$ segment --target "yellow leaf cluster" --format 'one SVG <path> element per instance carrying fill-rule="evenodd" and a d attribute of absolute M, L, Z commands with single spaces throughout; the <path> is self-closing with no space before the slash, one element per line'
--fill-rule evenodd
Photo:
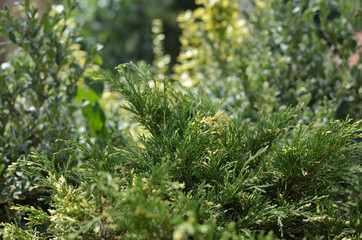
<path fill-rule="evenodd" d="M 235 50 L 243 41 L 246 37 L 249 31 L 245 21 L 239 13 L 240 7 L 238 1 L 232 0 L 216 0 L 212 1 L 200 0 L 196 2 L 202 6 L 193 11 L 189 10 L 179 15 L 178 20 L 180 26 L 183 31 L 180 41 L 182 45 L 180 54 L 178 58 L 179 63 L 174 68 L 174 73 L 173 78 L 179 81 L 188 87 L 192 87 L 201 83 L 213 82 L 211 80 L 219 77 L 230 68 L 233 67 L 234 61 L 237 57 Z"/>

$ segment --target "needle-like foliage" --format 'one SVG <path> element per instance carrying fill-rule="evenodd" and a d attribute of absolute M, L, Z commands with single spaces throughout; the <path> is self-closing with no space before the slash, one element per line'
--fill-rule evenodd
<path fill-rule="evenodd" d="M 100 149 L 86 137 L 83 142 L 68 142 L 72 147 L 63 151 L 81 155 L 84 160 L 76 168 L 56 166 L 53 160 L 41 153 L 35 153 L 27 159 L 17 162 L 30 174 L 37 174 L 42 182 L 41 186 L 47 189 L 50 194 L 48 210 L 19 206 L 13 208 L 27 213 L 29 231 L 11 224 L 3 224 L 0 234 L 6 239 L 192 239 L 295 239 L 340 238 L 360 239 L 360 200 L 356 197 L 360 193 L 356 184 L 362 154 L 361 145 L 357 140 L 362 129 L 360 121 L 332 121 L 325 125 L 311 123 L 308 127 L 298 123 L 299 108 L 287 108 L 270 116 L 260 112 L 256 121 L 246 121 L 239 117 L 230 118 L 218 110 L 218 106 L 199 93 L 190 92 L 173 83 L 160 79 L 145 65 L 125 64 L 118 67 L 118 74 L 102 73 L 97 76 L 110 82 L 123 96 L 125 100 L 123 107 L 132 113 L 134 119 L 144 130 L 135 144 L 125 143 Z"/>

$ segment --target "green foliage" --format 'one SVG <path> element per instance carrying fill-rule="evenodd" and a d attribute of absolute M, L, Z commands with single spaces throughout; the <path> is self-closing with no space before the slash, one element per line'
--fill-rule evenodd
<path fill-rule="evenodd" d="M 133 114 L 134 120 L 146 131 L 139 135 L 139 146 L 126 142 L 117 146 L 109 146 L 101 150 L 87 136 L 82 141 L 65 141 L 71 147 L 49 157 L 39 152 L 17 162 L 17 167 L 21 167 L 30 175 L 37 175 L 40 181 L 37 187 L 46 188 L 49 193 L 49 210 L 16 205 L 13 209 L 27 214 L 29 231 L 12 224 L 3 224 L 2 236 L 10 236 L 14 238 L 55 239 L 73 238 L 90 239 L 250 239 L 275 239 L 282 237 L 289 239 L 315 239 L 321 237 L 358 239 L 360 224 L 359 201 L 349 197 L 345 187 L 356 174 L 353 161 L 360 161 L 362 154 L 361 145 L 355 141 L 358 132 L 362 131 L 361 122 L 341 121 L 330 121 L 326 126 L 313 123 L 308 126 L 296 124 L 301 108 L 287 108 L 274 113 L 271 117 L 261 111 L 255 121 L 246 121 L 238 116 L 230 120 L 219 108 L 201 93 L 195 93 L 176 85 L 172 86 L 168 80 L 161 80 L 145 66 L 127 64 L 118 66 L 118 74 L 114 76 L 108 72 L 101 72 L 98 77 L 110 81 L 126 100 L 123 107 Z M 71 155 L 82 155 L 84 160 L 78 163 L 73 169 L 69 163 L 60 169 L 56 162 L 56 156 L 65 152 Z"/>
<path fill-rule="evenodd" d="M 173 0 L 155 0 L 151 1 L 145 0 L 110 0 L 106 1 L 88 0 L 79 0 L 80 9 L 77 13 L 77 19 L 82 23 L 86 36 L 86 41 L 93 42 L 100 42 L 105 46 L 102 52 L 102 56 L 104 60 L 104 67 L 108 69 L 112 69 L 121 62 L 138 61 L 143 60 L 151 63 L 153 59 L 153 50 L 151 31 L 152 21 L 159 18 L 164 22 L 165 46 L 166 53 L 171 55 L 172 63 L 175 63 L 176 58 L 179 53 L 179 37 L 180 31 L 177 25 L 176 17 L 181 11 L 195 7 L 194 0 L 188 0 L 179 1 Z"/>
<path fill-rule="evenodd" d="M 242 112 L 245 117 L 254 118 L 256 112 L 262 109 L 270 113 L 286 106 L 298 104 L 304 102 L 307 106 L 305 115 L 307 122 L 311 118 L 328 121 L 328 119 L 344 119 L 348 114 L 355 119 L 361 118 L 362 82 L 360 64 L 351 67 L 347 59 L 359 50 L 353 35 L 361 29 L 360 1 L 284 1 L 280 0 L 256 1 L 253 11 L 242 12 L 243 8 L 239 1 L 233 0 L 207 1 L 199 0 L 200 8 L 181 14 L 178 20 L 182 29 L 182 51 L 178 58 L 179 64 L 175 66 L 173 78 L 179 80 L 188 86 L 201 85 L 212 97 L 225 99 L 224 108 L 232 112 Z"/>
<path fill-rule="evenodd" d="M 26 157 L 31 151 L 40 150 L 45 154 L 53 153 L 64 147 L 64 143 L 55 143 L 55 139 L 75 139 L 79 128 L 83 125 L 79 111 L 80 107 L 75 104 L 73 100 L 83 90 L 77 86 L 83 81 L 84 75 L 96 66 L 92 63 L 97 57 L 97 48 L 93 49 L 89 55 L 80 49 L 78 29 L 70 15 L 76 5 L 74 1 L 68 1 L 66 6 L 52 6 L 49 2 L 43 14 L 38 16 L 38 10 L 31 5 L 29 0 L 18 4 L 23 16 L 17 20 L 10 12 L 7 7 L 0 13 L 2 17 L 0 31 L 19 47 L 15 55 L 10 57 L 8 62 L 2 64 L 0 75 L 0 162 L 1 169 L 0 198 L 0 221 L 11 221 L 14 217 L 14 211 L 9 211 L 9 207 L 15 203 L 25 203 L 38 204 L 37 197 L 43 193 L 32 189 L 33 182 L 37 180 L 29 176 L 25 176 L 20 169 L 8 171 L 8 166 L 16 162 L 18 158 Z M 89 129 L 92 134 L 92 126 L 99 124 L 95 119 L 90 119 Z M 67 156 L 58 154 L 57 161 L 62 162 Z M 84 117 L 94 112 L 88 110 Z M 89 106 L 84 104 L 83 109 Z"/>
<path fill-rule="evenodd" d="M 180 15 L 182 53 L 172 75 L 168 77 L 170 58 L 163 49 L 162 21 L 156 19 L 153 24 L 155 62 L 154 73 L 147 65 L 123 64 L 116 67 L 116 73 L 102 70 L 88 75 L 89 68 L 103 62 L 97 53 L 101 46 L 92 47 L 89 55 L 80 50 L 78 29 L 71 20 L 70 14 L 76 3 L 68 0 L 65 8 L 48 6 L 40 20 L 28 0 L 23 5 L 26 21 L 15 20 L 6 9 L 0 13 L 9 23 L 8 28 L 2 22 L 0 31 L 22 48 L 2 68 L 0 113 L 0 134 L 1 211 L 0 236 L 5 239 L 300 239 L 361 239 L 361 166 L 362 152 L 361 139 L 362 125 L 359 104 L 361 99 L 360 66 L 348 64 L 347 58 L 358 50 L 352 37 L 358 27 L 358 1 L 256 1 L 252 11 L 242 13 L 238 1 L 230 0 L 209 1 L 199 0 L 200 8 Z M 118 123 L 123 120 L 112 105 L 120 104 L 124 112 L 132 116 L 132 124 L 138 124 L 127 136 L 112 138 L 111 133 L 124 134 Z M 133 9 L 150 11 L 138 7 L 138 1 L 109 1 Z M 91 79 L 103 80 L 119 93 L 120 97 L 107 92 L 108 85 Z M 79 133 L 85 133 L 85 137 L 79 138 Z"/>

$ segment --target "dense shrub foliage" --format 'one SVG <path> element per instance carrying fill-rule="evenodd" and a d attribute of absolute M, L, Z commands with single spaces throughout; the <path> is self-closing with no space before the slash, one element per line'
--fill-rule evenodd
<path fill-rule="evenodd" d="M 139 136 L 139 145 L 125 143 L 119 146 L 100 149 L 86 137 L 83 143 L 67 141 L 72 147 L 62 150 L 84 155 L 85 159 L 75 168 L 65 167 L 60 171 L 54 160 L 57 153 L 50 157 L 38 152 L 18 162 L 17 166 L 23 166 L 29 175 L 37 175 L 42 183 L 37 186 L 46 188 L 49 193 L 50 208 L 46 210 L 30 207 L 16 206 L 12 208 L 27 212 L 31 231 L 25 231 L 13 225 L 4 225 L 3 235 L 8 236 L 32 238 L 59 238 L 80 236 L 84 239 L 96 239 L 117 236 L 121 239 L 183 239 L 188 236 L 197 239 L 248 239 L 254 231 L 272 231 L 281 237 L 292 238 L 323 236 L 337 237 L 358 236 L 357 228 L 359 224 L 357 199 L 349 198 L 342 184 L 353 179 L 352 162 L 361 157 L 361 146 L 353 143 L 355 133 L 362 130 L 360 122 L 352 124 L 347 121 L 332 121 L 324 126 L 316 123 L 306 126 L 296 123 L 299 109 L 289 108 L 278 112 L 269 117 L 261 112 L 255 122 L 247 122 L 238 117 L 233 120 L 222 114 L 217 107 L 201 95 L 186 91 L 175 90 L 168 81 L 161 81 L 145 67 L 138 67 L 132 64 L 119 66 L 119 76 L 102 75 L 122 93 L 127 102 L 123 107 L 133 113 L 134 119 L 148 132 Z M 37 226 L 47 227 L 43 233 Z"/>
<path fill-rule="evenodd" d="M 131 63 L 118 65 L 115 72 L 96 69 L 102 61 L 95 46 L 88 53 L 81 51 L 78 42 L 81 36 L 69 15 L 77 3 L 69 0 L 64 8 L 48 6 L 43 16 L 38 19 L 28 0 L 23 7 L 27 22 L 15 21 L 6 9 L 1 14 L 9 23 L 0 30 L 21 48 L 1 69 L 1 126 L 1 221 L 0 236 L 5 239 L 293 239 L 361 239 L 361 180 L 362 138 L 360 64 L 348 64 L 348 58 L 359 51 L 354 37 L 360 18 L 358 1 L 257 1 L 251 11 L 244 11 L 238 1 L 230 0 L 208 1 L 198 0 L 199 8 L 180 15 L 178 19 L 183 32 L 181 37 L 182 51 L 171 76 L 169 66 L 170 58 L 163 49 L 162 21 L 156 19 L 153 23 L 155 66 Z M 132 127 L 128 133 L 123 131 L 122 123 Z M 132 115 L 126 124 L 123 114 Z M 106 92 L 110 86 L 118 94 Z"/>
<path fill-rule="evenodd" d="M 201 84 L 213 97 L 225 99 L 224 108 L 231 111 L 243 112 L 244 116 L 251 117 L 260 109 L 271 112 L 282 107 L 303 102 L 308 106 L 306 116 L 323 119 L 344 118 L 348 115 L 360 120 L 362 112 L 360 108 L 362 92 L 361 71 L 360 63 L 353 66 L 348 65 L 348 58 L 357 51 L 357 43 L 353 36 L 361 27 L 360 1 L 283 1 L 279 0 L 257 1 L 254 12 L 242 12 L 243 6 L 236 0 L 224 0 L 216 1 L 198 0 L 202 6 L 194 11 L 187 11 L 178 17 L 183 33 L 181 37 L 182 51 L 179 57 L 180 64 L 175 67 L 175 78 L 190 86 Z"/>
<path fill-rule="evenodd" d="M 91 118 L 88 125 L 83 123 L 81 109 L 85 115 L 97 115 L 99 111 L 95 110 L 89 101 L 81 106 L 74 101 L 74 97 L 81 98 L 80 93 L 87 89 L 84 80 L 84 75 L 96 66 L 92 63 L 98 59 L 96 46 L 89 55 L 80 49 L 78 29 L 70 17 L 70 13 L 75 7 L 74 2 L 69 1 L 65 7 L 61 6 L 53 7 L 49 2 L 42 17 L 37 15 L 37 10 L 31 6 L 28 0 L 24 4 L 18 5 L 24 14 L 23 19 L 15 19 L 7 8 L 0 13 L 3 17 L 1 24 L 1 33 L 7 36 L 11 41 L 19 46 L 18 52 L 1 66 L 0 79 L 0 172 L 0 217 L 1 221 L 8 221 L 13 219 L 15 212 L 9 211 L 9 207 L 15 203 L 27 203 L 38 204 L 37 198 L 41 191 L 33 190 L 35 178 L 29 176 L 25 176 L 21 170 L 7 171 L 8 166 L 14 163 L 20 158 L 25 157 L 32 151 L 39 150 L 46 154 L 53 153 L 63 148 L 64 143 L 55 143 L 55 139 L 75 139 L 80 127 L 89 129 L 83 133 L 91 133 L 95 127 L 93 123 L 99 119 Z M 57 162 L 61 162 L 68 157 L 61 154 L 57 156 Z M 90 91 L 86 99 L 90 98 Z"/>

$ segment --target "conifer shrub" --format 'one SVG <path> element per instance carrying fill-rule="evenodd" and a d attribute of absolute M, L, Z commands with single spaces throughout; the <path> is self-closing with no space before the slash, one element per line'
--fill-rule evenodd
<path fill-rule="evenodd" d="M 246 121 L 240 117 L 230 118 L 202 92 L 193 92 L 176 83 L 157 77 L 146 65 L 125 64 L 119 66 L 117 75 L 105 72 L 98 73 L 98 77 L 111 82 L 116 90 L 120 92 L 126 101 L 122 107 L 132 113 L 133 118 L 145 131 L 139 135 L 138 145 L 126 141 L 116 146 L 110 145 L 103 149 L 94 144 L 87 136 L 81 141 L 65 141 L 69 147 L 49 156 L 41 152 L 35 152 L 27 158 L 20 159 L 15 167 L 20 167 L 29 175 L 39 176 L 38 187 L 44 188 L 50 193 L 46 199 L 50 207 L 46 209 L 18 205 L 11 208 L 26 213 L 27 228 L 23 229 L 14 224 L 3 224 L 0 232 L 5 239 L 280 239 L 300 239 L 304 237 L 308 239 L 360 239 L 360 201 L 346 190 L 345 185 L 356 180 L 358 169 L 351 168 L 362 156 L 361 144 L 356 142 L 357 134 L 362 130 L 361 121 L 352 123 L 350 119 L 331 121 L 324 125 L 318 123 L 302 124 L 299 119 L 302 107 L 289 107 L 270 115 L 260 112 L 255 121 Z M 83 159 L 75 168 L 68 164 L 61 167 L 54 161 L 59 153 L 81 155 Z"/>
<path fill-rule="evenodd" d="M 102 70 L 92 74 L 86 74 L 93 63 L 102 63 L 95 46 L 88 54 L 79 50 L 77 28 L 65 23 L 76 3 L 68 0 L 64 10 L 57 12 L 49 4 L 42 19 L 35 19 L 35 11 L 26 0 L 24 8 L 29 21 L 24 23 L 14 20 L 6 10 L 0 13 L 11 23 L 8 28 L 2 25 L 1 31 L 22 48 L 4 67 L 0 75 L 2 96 L 0 104 L 1 118 L 1 185 L 2 209 L 0 235 L 3 239 L 275 239 L 361 239 L 361 166 L 362 152 L 361 139 L 362 125 L 357 105 L 359 96 L 357 67 L 351 68 L 343 63 L 339 65 L 327 56 L 336 56 L 334 50 L 313 26 L 315 15 L 321 19 L 321 31 L 332 34 L 334 30 L 325 25 L 325 16 L 316 10 L 328 5 L 326 1 L 295 2 L 287 0 L 285 4 L 274 6 L 275 11 L 267 11 L 267 7 L 280 2 L 272 0 L 265 5 L 257 1 L 255 12 L 242 18 L 236 1 L 197 1 L 205 6 L 181 16 L 183 53 L 172 77 L 168 76 L 167 66 L 170 57 L 163 55 L 160 20 L 154 22 L 156 60 L 153 67 L 142 64 L 121 64 L 116 69 L 116 73 Z M 113 123 L 119 121 L 119 115 L 104 113 L 101 106 L 103 87 L 108 84 L 121 96 L 121 107 L 141 129 L 127 135 L 105 124 L 105 115 L 112 116 Z M 289 42 L 292 28 L 270 35 L 263 32 L 262 25 L 268 23 L 269 29 L 278 29 L 282 16 L 294 22 L 308 33 Z M 304 44 L 314 48 L 317 59 L 323 59 L 322 70 L 314 68 L 310 51 L 306 56 L 298 52 Z M 353 100 L 345 109 L 354 119 L 335 113 L 347 97 Z M 32 191 L 37 197 L 20 201 L 18 196 Z M 347 7 L 341 15 L 346 16 L 352 8 L 341 1 L 336 5 Z M 314 94 L 313 90 L 319 83 L 329 87 Z M 351 42 L 344 50 L 347 57 L 355 48 Z M 347 41 L 338 47 L 337 56 L 343 44 L 349 42 L 353 29 L 346 32 Z M 109 136 L 112 130 L 121 136 L 115 140 Z M 327 79 L 336 75 L 336 87 Z M 339 84 L 345 86 L 339 93 L 334 92 Z M 285 61 L 292 56 L 296 58 L 295 62 Z M 188 80 L 194 88 L 184 87 Z M 36 140 L 28 138 L 26 134 L 33 134 Z M 344 19 L 333 17 L 338 24 Z M 21 34 L 25 28 L 31 30 L 26 34 Z"/>

